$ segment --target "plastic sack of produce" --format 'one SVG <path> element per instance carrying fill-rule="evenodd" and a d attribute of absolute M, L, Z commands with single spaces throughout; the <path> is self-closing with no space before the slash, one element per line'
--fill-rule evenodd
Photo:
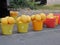
<path fill-rule="evenodd" d="M 17 31 L 20 33 L 23 33 L 28 32 L 29 23 L 31 20 L 30 16 L 26 15 L 21 15 L 21 16 L 17 18 L 17 24 L 16 22 L 17 26 L 17 30 L 18 29 Z"/>
<path fill-rule="evenodd" d="M 49 13 L 47 16 L 46 20 L 45 23 L 46 21 L 46 26 L 49 28 L 54 28 L 56 25 L 56 19 L 53 13 Z"/>
<path fill-rule="evenodd" d="M 39 31 L 43 30 L 43 20 L 41 16 L 42 15 L 37 14 L 36 15 L 32 15 L 31 17 L 33 29 L 35 31 Z"/>
<path fill-rule="evenodd" d="M 13 16 L 15 20 L 16 19 L 18 15 L 18 11 L 10 11 L 10 15 L 12 18 Z"/>
<path fill-rule="evenodd" d="M 15 21 L 13 17 L 6 17 L 1 19 L 1 24 L 2 34 L 7 35 L 9 35 L 13 33 L 13 29 Z"/>
<path fill-rule="evenodd" d="M 43 22 L 41 21 L 32 21 L 33 29 L 35 31 L 39 31 L 43 30 Z"/>
<path fill-rule="evenodd" d="M 56 19 L 46 19 L 46 24 L 47 28 L 52 28 L 56 27 Z"/>

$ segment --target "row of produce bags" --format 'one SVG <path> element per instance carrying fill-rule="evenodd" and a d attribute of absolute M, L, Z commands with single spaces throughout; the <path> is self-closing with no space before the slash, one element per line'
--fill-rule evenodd
<path fill-rule="evenodd" d="M 33 26 L 32 30 L 35 31 L 42 31 L 44 27 L 42 26 L 46 25 L 46 28 L 54 28 L 58 25 L 60 24 L 60 15 L 51 13 L 47 14 L 43 13 L 31 15 L 32 16 L 26 15 L 24 15 L 24 14 L 20 16 L 17 15 L 19 15 L 17 11 L 11 11 L 10 14 L 10 18 L 9 16 L 2 18 L 1 19 L 1 23 L 0 24 L 2 32 L 2 34 L 7 35 L 13 34 L 13 30 L 15 30 L 13 28 L 16 23 L 17 28 L 16 26 L 17 30 L 17 32 L 21 33 L 25 33 L 28 32 L 29 24 L 31 21 L 32 23 L 32 28 Z"/>

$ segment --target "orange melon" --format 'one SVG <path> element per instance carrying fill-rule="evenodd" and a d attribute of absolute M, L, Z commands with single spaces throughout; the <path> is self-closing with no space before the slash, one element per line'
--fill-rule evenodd
<path fill-rule="evenodd" d="M 7 18 L 2 18 L 1 21 L 2 24 L 8 24 Z"/>

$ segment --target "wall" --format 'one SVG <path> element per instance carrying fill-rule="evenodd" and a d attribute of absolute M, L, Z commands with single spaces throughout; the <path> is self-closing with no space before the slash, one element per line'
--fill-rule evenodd
<path fill-rule="evenodd" d="M 47 0 L 47 5 L 58 4 L 60 4 L 60 0 Z"/>

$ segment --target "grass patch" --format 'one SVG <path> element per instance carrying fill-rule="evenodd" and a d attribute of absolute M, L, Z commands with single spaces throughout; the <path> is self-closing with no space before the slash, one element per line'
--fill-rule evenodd
<path fill-rule="evenodd" d="M 48 6 L 46 5 L 42 6 L 44 5 L 39 6 L 41 5 L 36 5 L 36 7 L 35 5 L 36 9 L 43 9 L 54 10 L 60 10 L 60 5 L 56 4 L 54 5 L 52 5 Z"/>

